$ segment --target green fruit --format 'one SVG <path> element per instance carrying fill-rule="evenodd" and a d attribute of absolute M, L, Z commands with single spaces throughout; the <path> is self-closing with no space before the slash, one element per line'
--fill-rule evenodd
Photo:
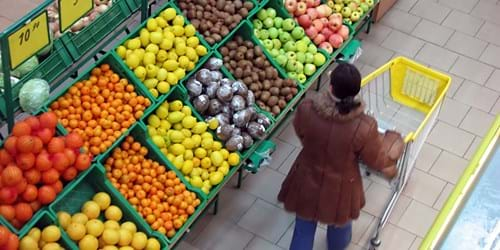
<path fill-rule="evenodd" d="M 156 115 L 153 114 L 148 117 L 148 125 L 152 127 L 156 128 L 160 127 L 161 123 L 161 122 L 160 118 Z"/>
<path fill-rule="evenodd" d="M 165 147 L 165 142 L 162 136 L 158 135 L 155 135 L 151 137 L 154 144 L 158 146 L 160 148 Z"/>

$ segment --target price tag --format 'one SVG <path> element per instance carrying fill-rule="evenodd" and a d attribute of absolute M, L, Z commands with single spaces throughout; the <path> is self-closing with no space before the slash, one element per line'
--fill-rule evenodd
<path fill-rule="evenodd" d="M 94 1 L 92 0 L 59 0 L 59 9 L 60 27 L 61 33 L 65 31 L 69 28 L 76 22 L 94 8 L 93 7 Z"/>
<path fill-rule="evenodd" d="M 47 11 L 42 12 L 42 13 L 8 36 L 8 42 L 10 57 L 10 63 L 11 69 L 14 69 L 49 44 L 50 40 L 49 33 Z"/>

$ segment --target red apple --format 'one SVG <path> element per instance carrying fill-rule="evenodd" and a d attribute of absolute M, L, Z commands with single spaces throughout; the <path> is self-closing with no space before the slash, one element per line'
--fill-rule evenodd
<path fill-rule="evenodd" d="M 309 8 L 309 10 L 308 8 L 306 12 L 311 18 L 311 20 L 314 20 L 318 18 L 318 13 L 316 9 L 314 8 Z"/>
<path fill-rule="evenodd" d="M 305 2 L 308 8 L 315 7 L 315 6 L 314 3 L 315 5 L 315 0 L 305 0 Z"/>
<path fill-rule="evenodd" d="M 329 6 L 325 4 L 322 4 L 317 7 L 316 8 L 316 9 L 318 13 L 320 18 L 323 17 L 327 17 L 331 15 L 332 14 L 332 10 Z"/>
<path fill-rule="evenodd" d="M 322 30 L 324 26 L 324 25 L 320 19 L 315 19 L 317 20 L 312 21 L 312 25 L 318 32 Z"/>
<path fill-rule="evenodd" d="M 311 39 L 313 39 L 318 35 L 318 31 L 315 27 L 311 26 L 305 30 L 306 35 Z"/>
<path fill-rule="evenodd" d="M 316 45 L 320 45 L 322 43 L 326 40 L 326 37 L 323 35 L 322 34 L 318 34 L 313 40 L 313 41 Z"/>
<path fill-rule="evenodd" d="M 286 0 L 285 3 L 285 7 L 288 11 L 290 13 L 294 13 L 296 11 L 297 5 L 297 1 L 295 0 Z"/>
<path fill-rule="evenodd" d="M 328 21 L 328 19 L 324 17 L 317 20 L 319 20 L 324 24 L 322 25 L 327 25 Z"/>
<path fill-rule="evenodd" d="M 319 47 L 321 49 L 323 49 L 329 53 L 332 53 L 333 52 L 333 48 L 331 44 L 328 42 L 324 42 L 320 44 Z"/>
<path fill-rule="evenodd" d="M 314 2 L 314 6 L 319 6 L 321 4 L 321 0 L 315 0 Z"/>
<path fill-rule="evenodd" d="M 326 25 L 334 31 L 336 31 L 340 29 L 342 25 L 342 17 L 336 13 L 336 14 L 331 15 L 329 18 L 328 25 Z"/>
<path fill-rule="evenodd" d="M 302 2 L 298 2 L 300 3 L 297 3 L 297 7 L 294 14 L 296 16 L 304 15 L 305 14 L 307 10 L 307 6 L 306 3 Z"/>
<path fill-rule="evenodd" d="M 311 26 L 312 21 L 310 16 L 306 14 L 305 15 L 301 15 L 298 19 L 298 23 L 305 29 Z"/>
<path fill-rule="evenodd" d="M 330 36 L 334 34 L 334 30 L 333 32 L 329 27 L 325 27 L 321 30 L 321 34 L 325 36 L 325 38 L 329 38 Z"/>
<path fill-rule="evenodd" d="M 343 38 L 338 34 L 334 34 L 329 37 L 328 42 L 335 48 L 340 48 L 342 46 L 343 42 Z"/>
<path fill-rule="evenodd" d="M 347 26 L 346 25 L 342 25 L 338 31 L 336 32 L 344 39 L 342 40 L 347 40 L 349 36 L 349 30 Z"/>

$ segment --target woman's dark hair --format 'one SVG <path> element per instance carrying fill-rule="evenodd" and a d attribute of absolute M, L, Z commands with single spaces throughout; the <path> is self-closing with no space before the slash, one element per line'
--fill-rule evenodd
<path fill-rule="evenodd" d="M 331 75 L 331 79 L 330 83 L 332 87 L 332 94 L 341 101 L 336 101 L 336 106 L 340 114 L 347 114 L 352 110 L 360 106 L 360 102 L 355 100 L 355 96 L 359 93 L 361 86 L 361 75 L 357 68 L 354 65 L 346 63 L 341 63 L 334 69 Z"/>

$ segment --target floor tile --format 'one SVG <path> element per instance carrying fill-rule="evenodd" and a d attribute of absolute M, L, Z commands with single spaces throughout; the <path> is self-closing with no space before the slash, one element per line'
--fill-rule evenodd
<path fill-rule="evenodd" d="M 411 34 L 424 40 L 435 44 L 441 46 L 445 45 L 446 43 L 454 32 L 454 30 L 450 28 L 442 26 L 433 22 L 426 20 L 422 20 L 416 27 Z"/>
<path fill-rule="evenodd" d="M 252 205 L 257 199 L 254 195 L 244 191 L 243 189 L 239 189 L 232 186 L 225 186 L 221 192 L 219 198 L 219 204 L 218 213 L 222 216 L 227 217 L 233 221 L 237 222 Z M 243 182 L 243 186 L 247 185 L 247 182 Z"/>
<path fill-rule="evenodd" d="M 217 250 L 239 250 L 239 249 L 243 250 L 244 248 L 254 236 L 253 234 L 237 226 L 235 226 L 228 232 L 218 241 L 211 247 L 204 249 Z"/>
<path fill-rule="evenodd" d="M 282 141 L 298 147 L 301 147 L 301 143 L 295 132 L 294 127 L 292 122 L 291 122 L 287 125 L 286 125 L 284 129 L 278 137 Z"/>
<path fill-rule="evenodd" d="M 477 4 L 478 0 L 438 0 L 438 2 L 451 8 L 455 9 L 460 10 L 466 13 L 470 13 L 476 4 Z"/>
<path fill-rule="evenodd" d="M 412 7 L 419 1 L 417 0 L 397 0 L 393 7 L 401 10 L 407 12 L 409 12 Z"/>
<path fill-rule="evenodd" d="M 470 161 L 476 152 L 483 139 L 484 138 L 478 137 L 476 135 L 473 142 L 467 151 L 463 158 L 469 161 Z"/>
<path fill-rule="evenodd" d="M 30 1 L 16 1 L 15 4 L 2 4 L 2 16 L 10 20 L 17 20 L 21 18 L 37 7 L 38 4 L 35 3 Z"/>
<path fill-rule="evenodd" d="M 494 24 L 489 22 L 485 22 L 477 34 L 476 37 L 480 39 L 496 45 L 500 47 L 500 33 L 497 31 L 500 30 L 500 26 L 498 24 Z"/>
<path fill-rule="evenodd" d="M 178 243 L 175 247 L 176 250 L 200 250 L 200 249 L 195 247 L 189 243 L 185 241 L 182 241 Z"/>
<path fill-rule="evenodd" d="M 485 51 L 483 53 L 480 58 L 481 61 L 487 63 L 496 67 L 500 67 L 500 47 L 492 44 L 489 44 Z"/>
<path fill-rule="evenodd" d="M 393 50 L 402 54 L 411 56 L 411 57 L 415 56 L 425 43 L 421 40 L 395 30 L 395 31 L 391 32 L 388 37 L 382 44 L 383 47 Z"/>
<path fill-rule="evenodd" d="M 365 65 L 361 70 L 360 72 L 363 78 L 364 77 L 365 77 L 370 74 L 374 72 L 377 68 L 373 67 L 369 65 Z"/>
<path fill-rule="evenodd" d="M 281 185 L 285 178 L 285 176 L 277 171 L 267 168 L 263 168 L 256 174 L 252 174 L 247 177 L 244 181 L 242 188 L 244 191 L 256 196 L 269 202 L 274 204 L 278 204 L 277 196 L 281 188 Z"/>
<path fill-rule="evenodd" d="M 442 151 L 441 149 L 435 146 L 428 143 L 424 143 L 416 160 L 415 165 L 416 168 L 426 172 L 429 170 L 437 159 L 439 155 Z"/>
<path fill-rule="evenodd" d="M 474 36 L 480 28 L 484 21 L 483 19 L 477 18 L 458 10 L 453 10 L 443 22 L 443 26 L 455 29 L 461 32 L 469 35 Z"/>
<path fill-rule="evenodd" d="M 453 97 L 464 81 L 464 78 L 458 76 L 454 74 L 449 73 L 446 75 L 449 75 L 451 77 L 451 81 L 450 86 L 446 94 L 447 97 Z"/>
<path fill-rule="evenodd" d="M 375 44 L 379 44 L 379 45 L 386 39 L 389 34 L 393 30 L 391 27 L 384 25 L 380 23 L 376 23 L 378 24 L 373 25 L 371 29 L 369 34 L 364 33 L 364 32 L 359 35 L 359 37 L 365 41 L 369 41 Z"/>
<path fill-rule="evenodd" d="M 467 114 L 470 108 L 471 107 L 467 105 L 455 100 L 456 99 L 445 98 L 442 105 L 439 115 L 438 119 L 447 123 L 454 126 L 458 126 L 462 121 Z"/>
<path fill-rule="evenodd" d="M 381 23 L 388 26 L 406 33 L 411 33 L 418 23 L 420 22 L 421 18 L 395 8 L 393 8 L 385 14 L 384 18 L 381 21 Z"/>
<path fill-rule="evenodd" d="M 485 83 L 493 71 L 493 67 L 477 61 L 466 57 L 460 56 L 456 63 L 452 68 L 450 72 L 464 78 L 477 83 L 481 84 Z"/>
<path fill-rule="evenodd" d="M 416 237 L 416 238 L 412 244 L 409 250 L 418 250 L 422 241 L 422 238 L 418 237 Z"/>
<path fill-rule="evenodd" d="M 352 242 L 356 243 L 360 241 L 363 235 L 367 230 L 367 229 L 372 222 L 375 218 L 374 216 L 363 211 L 362 210 L 359 217 L 357 220 L 353 221 L 352 230 Z"/>
<path fill-rule="evenodd" d="M 439 69 L 441 70 L 448 71 L 452 66 L 458 58 L 457 54 L 441 47 L 428 43 L 426 43 L 416 56 L 416 60 L 429 64 L 433 68 Z"/>
<path fill-rule="evenodd" d="M 426 205 L 431 206 L 435 203 L 441 192 L 445 186 L 446 182 L 435 177 L 418 169 L 414 169 L 403 192 L 407 196 L 416 200 Z"/>
<path fill-rule="evenodd" d="M 493 23 L 500 24 L 500 15 L 497 14 L 500 12 L 500 6 L 495 3 L 484 1 L 480 1 L 474 8 L 471 13 L 474 16 L 485 19 Z"/>
<path fill-rule="evenodd" d="M 453 153 L 457 155 L 464 155 L 468 148 L 472 142 L 474 137 L 473 135 L 465 131 L 452 126 L 443 122 L 438 121 L 428 137 L 428 142 L 436 146 Z"/>
<path fill-rule="evenodd" d="M 271 243 L 271 242 L 265 240 L 259 237 L 254 237 L 250 242 L 245 248 L 245 250 L 282 250 L 284 249 L 280 247 Z"/>
<path fill-rule="evenodd" d="M 460 125 L 460 128 L 479 136 L 484 137 L 487 132 L 492 125 L 495 118 L 494 116 L 486 112 L 473 108 L 468 112 L 465 118 Z"/>
<path fill-rule="evenodd" d="M 500 92 L 500 71 L 499 69 L 495 69 L 495 70 L 488 80 L 485 86 L 498 92 Z"/>
<path fill-rule="evenodd" d="M 372 221 L 372 222 L 368 227 L 366 231 L 363 235 L 359 242 L 356 244 L 358 245 L 367 250 L 370 245 L 370 241 L 373 237 L 375 232 L 375 230 L 379 222 L 378 218 L 377 218 Z M 379 236 L 381 232 L 381 231 L 379 231 Z M 382 227 L 382 232 L 384 230 Z"/>
<path fill-rule="evenodd" d="M 426 1 L 420 0 L 410 11 L 410 13 L 437 23 L 441 23 L 451 11 L 451 9 L 443 5 L 437 3 L 433 1 Z"/>
<path fill-rule="evenodd" d="M 417 201 L 413 200 L 397 225 L 402 228 L 423 238 L 432 224 L 435 218 L 438 213 L 438 211 Z"/>
<path fill-rule="evenodd" d="M 479 58 L 485 49 L 488 44 L 485 42 L 474 37 L 460 32 L 455 32 L 448 41 L 445 47 L 453 51 L 469 57 L 475 58 Z"/>
<path fill-rule="evenodd" d="M 499 98 L 494 106 L 491 110 L 490 113 L 496 115 L 500 114 L 500 98 Z"/>
<path fill-rule="evenodd" d="M 471 106 L 482 110 L 487 112 L 491 110 L 491 109 L 498 97 L 499 93 L 482 86 L 476 84 L 469 81 L 465 81 L 455 95 L 455 99 Z"/>
<path fill-rule="evenodd" d="M 7 28 L 8 26 L 12 24 L 12 21 L 9 19 L 2 16 L 0 16 L 0 32 Z"/>
<path fill-rule="evenodd" d="M 439 196 L 439 197 L 433 206 L 434 209 L 441 210 L 441 209 L 447 200 L 449 196 L 453 190 L 454 186 L 453 184 L 447 183 L 446 185 Z"/>
<path fill-rule="evenodd" d="M 295 147 L 287 143 L 280 140 L 280 139 L 277 138 L 273 140 L 276 144 L 276 151 L 272 153 L 271 157 L 271 161 L 270 168 L 277 170 L 283 163 L 287 158 L 293 151 Z"/>
<path fill-rule="evenodd" d="M 278 171 L 286 176 L 301 151 L 301 149 L 299 148 L 295 148 L 294 150 L 288 157 L 278 170 Z"/>
<path fill-rule="evenodd" d="M 415 235 L 404 230 L 394 225 L 389 223 L 384 229 L 381 235 L 381 239 L 382 243 L 379 249 L 390 250 L 395 250 L 408 249 L 411 245 L 416 237 Z"/>
<path fill-rule="evenodd" d="M 394 52 L 388 49 L 386 49 L 380 46 L 370 42 L 363 42 L 362 46 L 363 52 L 359 60 L 364 63 L 373 67 L 379 67 L 386 63 L 388 61 L 389 61 Z M 391 32 L 392 33 L 395 31 Z"/>
<path fill-rule="evenodd" d="M 348 246 L 347 250 L 364 250 L 366 249 L 356 244 L 352 243 Z"/>
<path fill-rule="evenodd" d="M 190 243 L 192 246 L 196 240 L 202 233 L 204 230 L 216 216 L 212 214 L 210 209 L 206 209 L 208 210 L 202 215 L 204 216 L 199 217 L 196 222 L 190 229 L 188 233 L 184 236 L 183 241 Z"/>
<path fill-rule="evenodd" d="M 374 182 L 370 186 L 366 192 L 365 196 L 366 204 L 362 210 L 374 216 L 380 216 L 385 208 L 387 202 L 392 194 L 391 189 L 378 183 Z"/>
<path fill-rule="evenodd" d="M 281 209 L 271 204 L 259 199 L 254 204 L 241 219 L 238 225 L 247 230 L 273 243 L 277 243 L 290 224 L 292 223 L 294 219 L 293 215 L 288 213 Z"/>
<path fill-rule="evenodd" d="M 433 175 L 449 182 L 455 184 L 462 174 L 468 164 L 467 160 L 445 151 L 443 151 L 429 172 Z"/>
<path fill-rule="evenodd" d="M 412 199 L 402 194 L 398 199 L 398 200 L 389 217 L 389 222 L 395 224 L 397 224 L 408 207 Z"/>
<path fill-rule="evenodd" d="M 279 240 L 277 244 L 277 245 L 281 247 L 281 248 L 288 249 L 290 248 L 291 241 L 293 236 L 294 224 L 296 223 L 292 223 L 287 229 L 286 231 Z"/>
<path fill-rule="evenodd" d="M 196 239 L 192 246 L 202 249 L 222 249 L 233 250 L 243 249 L 247 244 L 254 236 L 249 232 L 244 230 L 238 226 L 232 221 L 227 219 L 222 216 L 216 216 L 210 223 L 201 233 Z"/>

